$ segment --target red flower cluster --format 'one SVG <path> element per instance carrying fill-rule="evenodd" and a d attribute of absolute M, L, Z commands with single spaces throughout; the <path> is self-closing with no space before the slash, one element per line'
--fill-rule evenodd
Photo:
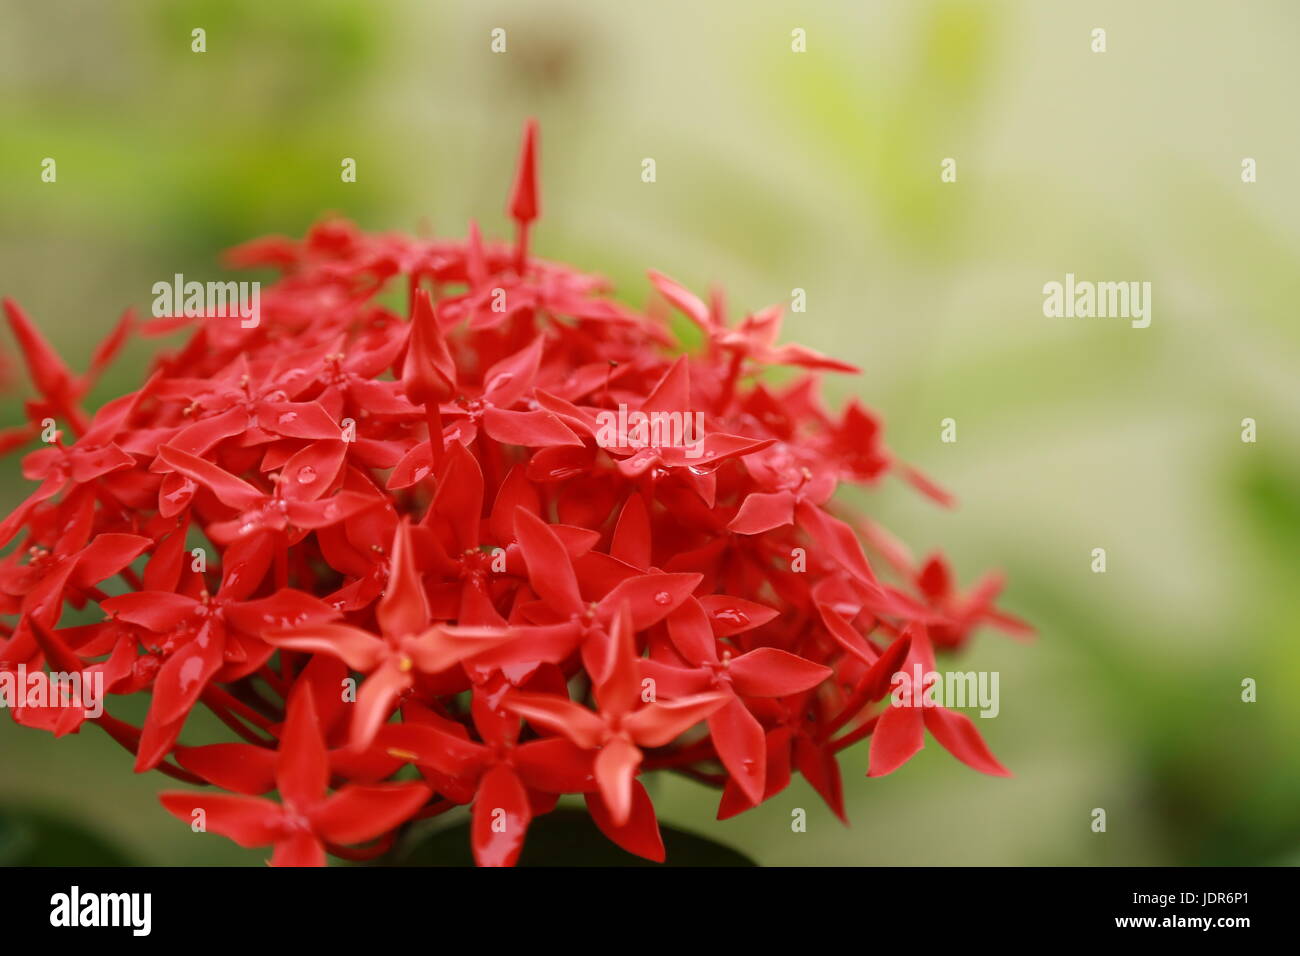
<path fill-rule="evenodd" d="M 135 767 L 222 789 L 163 793 L 165 808 L 249 846 L 274 845 L 274 864 L 323 864 L 326 851 L 355 859 L 383 853 L 405 823 L 472 803 L 472 845 L 479 864 L 512 864 L 532 818 L 552 810 L 561 794 L 582 794 L 599 829 L 629 851 L 659 861 L 664 849 L 641 773 L 670 768 L 722 789 L 719 817 L 733 816 L 782 791 L 797 770 L 844 817 L 837 752 L 870 735 L 871 774 L 890 773 L 922 746 L 924 730 L 976 770 L 1005 774 L 968 719 L 950 710 L 882 705 L 897 670 L 932 669 L 934 646 L 959 648 L 979 624 L 1028 629 L 994 609 L 996 578 L 960 596 L 940 556 L 918 568 L 879 526 L 834 515 L 829 501 L 839 482 L 874 483 L 892 469 L 943 503 L 944 494 L 884 448 L 879 420 L 856 400 L 837 416 L 819 402 L 817 373 L 853 367 L 796 345 L 778 345 L 779 307 L 729 324 L 718 296 L 708 305 L 663 275 L 650 274 L 657 291 L 702 333 L 699 348 L 677 355 L 663 307 L 645 316 L 609 300 L 599 279 L 531 255 L 527 237 L 538 212 L 534 127 L 529 125 L 509 210 L 518 227 L 514 245 L 485 243 L 473 225 L 465 242 L 365 235 L 345 222 L 324 222 L 301 241 L 265 238 L 232 251 L 233 264 L 283 271 L 261 295 L 261 319 L 252 329 L 233 318 L 122 320 L 82 377 L 72 374 L 13 302 L 4 305 L 38 392 L 25 425 L 0 437 L 9 451 L 47 429 L 47 445 L 24 458 L 23 474 L 41 485 L 0 524 L 0 547 L 22 538 L 0 567 L 0 666 L 98 675 L 110 695 L 152 694 L 143 727 L 49 703 L 13 710 L 18 722 L 64 735 L 91 719 L 135 755 Z M 130 332 L 167 333 L 197 322 L 187 345 L 157 358 L 147 383 L 88 417 L 80 402 Z M 177 741 L 198 704 L 214 712 L 243 742 L 186 747 Z M 768 365 L 798 366 L 806 375 L 777 390 L 758 377 Z M 406 277 L 407 318 L 381 303 L 397 276 Z M 859 532 L 895 572 L 887 584 L 869 564 Z M 64 608 L 91 605 L 92 623 L 60 627 Z M 54 418 L 76 437 L 66 444 L 48 421 Z"/>

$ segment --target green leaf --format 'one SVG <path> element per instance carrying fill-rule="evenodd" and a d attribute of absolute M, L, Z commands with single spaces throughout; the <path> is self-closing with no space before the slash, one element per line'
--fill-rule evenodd
<path fill-rule="evenodd" d="M 585 811 L 562 808 L 534 820 L 529 827 L 525 844 L 517 866 L 584 866 L 611 867 L 660 865 L 624 851 L 600 832 Z M 379 863 L 398 866 L 473 866 L 469 822 L 441 828 L 400 848 Z M 666 852 L 666 866 L 757 866 L 754 862 L 734 849 L 697 835 L 661 824 L 660 828 Z"/>
<path fill-rule="evenodd" d="M 43 811 L 11 806 L 0 806 L 0 866 L 129 866 L 133 863 L 114 845 L 78 822 Z"/>

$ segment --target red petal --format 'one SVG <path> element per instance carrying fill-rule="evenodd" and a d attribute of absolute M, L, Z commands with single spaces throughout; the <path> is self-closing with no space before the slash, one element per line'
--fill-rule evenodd
<path fill-rule="evenodd" d="M 600 601 L 599 610 L 602 620 L 609 620 L 620 606 L 626 603 L 631 611 L 633 627 L 636 631 L 645 630 L 666 617 L 684 603 L 703 578 L 699 573 L 664 573 L 660 574 L 648 574 L 627 579 L 621 582 Z"/>
<path fill-rule="evenodd" d="M 637 661 L 642 678 L 654 681 L 656 695 L 668 698 L 680 698 L 707 692 L 713 688 L 713 675 L 709 669 L 702 667 L 681 667 L 650 659 L 642 659 Z"/>
<path fill-rule="evenodd" d="M 906 633 L 893 643 L 892 643 L 869 669 L 862 679 L 860 690 L 867 700 L 874 701 L 883 698 L 889 691 L 893 676 L 898 671 L 909 654 L 912 637 Z"/>
<path fill-rule="evenodd" d="M 158 449 L 159 457 L 171 468 L 208 488 L 224 503 L 241 511 L 251 511 L 258 507 L 268 497 L 249 484 L 211 463 L 182 450 L 164 445 Z"/>
<path fill-rule="evenodd" d="M 36 329 L 21 308 L 10 299 L 4 299 L 3 303 L 11 329 L 20 347 L 32 378 L 38 389 L 46 399 L 58 406 L 72 399 L 72 376 L 67 367 Z"/>
<path fill-rule="evenodd" d="M 629 852 L 655 862 L 665 862 L 665 850 L 655 814 L 649 796 L 640 781 L 633 779 L 632 784 L 632 796 L 630 812 L 622 825 L 617 825 L 609 808 L 599 791 L 588 793 L 586 799 L 588 809 L 595 824 L 610 840 Z"/>
<path fill-rule="evenodd" d="M 531 390 L 543 349 L 545 339 L 540 335 L 533 338 L 530 343 L 518 352 L 499 361 L 489 368 L 483 377 L 484 389 L 482 398 L 486 403 L 499 409 L 510 409 Z"/>
<path fill-rule="evenodd" d="M 100 602 L 101 608 L 110 615 L 159 633 L 173 630 L 200 606 L 194 599 L 180 594 L 157 591 L 140 591 L 114 596 Z"/>
<path fill-rule="evenodd" d="M 294 527 L 305 529 L 317 529 L 348 521 L 376 505 L 381 500 L 370 495 L 344 490 L 333 496 L 313 501 L 304 501 L 293 499 L 286 499 L 286 513 Z"/>
<path fill-rule="evenodd" d="M 492 537 L 496 543 L 503 545 L 514 539 L 514 522 L 516 509 L 520 508 L 534 514 L 540 512 L 540 500 L 536 489 L 529 481 L 524 467 L 517 467 L 511 469 L 502 482 L 497 494 L 489 521 Z"/>
<path fill-rule="evenodd" d="M 284 498 L 307 501 L 318 499 L 333 487 L 345 460 L 347 452 L 347 443 L 340 440 L 316 440 L 291 456 L 284 464 L 281 470 L 281 489 Z"/>
<path fill-rule="evenodd" d="M 955 506 L 957 500 L 951 494 L 939 486 L 917 469 L 907 465 L 899 465 L 900 469 L 905 479 L 921 492 L 942 506 L 951 508 Z"/>
<path fill-rule="evenodd" d="M 751 804 L 757 804 L 763 799 L 766 776 L 766 742 L 763 727 L 738 698 L 733 698 L 729 703 L 709 716 L 708 725 L 711 737 L 720 759 L 734 780 L 738 783 Z"/>
<path fill-rule="evenodd" d="M 169 447 L 194 455 L 202 455 L 222 440 L 247 431 L 249 424 L 249 413 L 243 406 L 235 406 L 218 415 L 200 420 L 180 430 L 168 442 Z"/>
<path fill-rule="evenodd" d="M 856 366 L 824 355 L 806 347 L 796 344 L 789 344 L 767 351 L 764 355 L 764 361 L 770 364 L 793 365 L 811 369 L 827 370 L 853 374 L 859 373 L 860 369 Z"/>
<path fill-rule="evenodd" d="M 159 724 L 171 724 L 184 717 L 223 662 L 225 639 L 220 627 L 205 623 L 194 637 L 168 658 L 159 670 L 155 680 L 150 716 Z"/>
<path fill-rule="evenodd" d="M 327 865 L 325 851 L 320 841 L 314 834 L 307 832 L 296 832 L 276 840 L 270 865 L 277 867 L 322 867 Z"/>
<path fill-rule="evenodd" d="M 856 535 L 849 525 L 824 513 L 820 508 L 807 502 L 800 502 L 796 510 L 801 525 L 816 542 L 847 570 L 861 581 L 874 584 L 876 580 Z"/>
<path fill-rule="evenodd" d="M 998 776 L 1011 776 L 1010 772 L 993 756 L 973 722 L 965 715 L 939 707 L 924 707 L 923 712 L 925 726 L 940 744 L 961 761 L 981 772 Z"/>
<path fill-rule="evenodd" d="M 640 690 L 640 673 L 637 665 L 638 659 L 629 607 L 624 603 L 616 613 L 610 630 L 608 646 L 610 654 L 598 672 L 591 675 L 596 684 L 595 693 L 602 713 L 612 716 L 623 716 L 636 706 Z"/>
<path fill-rule="evenodd" d="M 518 411 L 489 407 L 484 412 L 482 420 L 484 431 L 494 440 L 504 444 L 528 447 L 572 446 L 583 446 L 583 442 L 556 416 L 546 410 Z"/>
<path fill-rule="evenodd" d="M 555 793 L 574 793 L 591 791 L 595 785 L 593 755 L 591 751 L 582 749 L 565 737 L 557 736 L 531 741 L 515 749 L 513 760 L 520 777 L 530 788 Z"/>
<path fill-rule="evenodd" d="M 115 444 L 110 443 L 97 450 L 85 452 L 73 457 L 72 477 L 75 483 L 85 483 L 111 473 L 135 466 L 135 459 Z"/>
<path fill-rule="evenodd" d="M 281 735 L 276 775 L 277 786 L 283 802 L 292 804 L 302 812 L 315 805 L 324 797 L 329 777 L 329 764 L 310 689 L 306 684 L 298 684 L 290 700 L 287 717 Z"/>
<path fill-rule="evenodd" d="M 231 604 L 226 607 L 226 620 L 236 629 L 251 635 L 259 635 L 270 627 L 282 628 L 323 623 L 339 616 L 338 612 L 322 601 L 306 593 L 294 589 L 284 588 L 265 598 Z"/>
<path fill-rule="evenodd" d="M 908 761 L 924 744 L 924 725 L 920 707 L 891 705 L 885 708 L 872 735 L 869 760 L 870 766 L 868 776 L 877 777 L 889 774 Z"/>
<path fill-rule="evenodd" d="M 832 669 L 779 649 L 765 647 L 755 649 L 732 660 L 728 668 L 737 691 L 745 696 L 772 697 L 788 696 L 813 688 L 832 675 Z"/>
<path fill-rule="evenodd" d="M 679 356 L 656 384 L 641 406 L 641 411 L 647 414 L 657 411 L 681 414 L 692 407 L 690 399 L 690 379 L 689 366 L 685 356 Z"/>
<path fill-rule="evenodd" d="M 705 719 L 733 698 L 732 694 L 719 692 L 703 694 L 671 701 L 660 701 L 648 704 L 626 718 L 622 725 L 639 745 L 648 748 L 664 746 L 686 730 Z"/>
<path fill-rule="evenodd" d="M 517 508 L 514 517 L 514 531 L 528 568 L 529 580 L 534 590 L 558 612 L 568 614 L 581 611 L 583 606 L 575 573 L 567 551 L 555 533 L 537 516 L 522 508 Z"/>
<path fill-rule="evenodd" d="M 792 523 L 795 500 L 793 493 L 783 491 L 774 493 L 752 493 L 747 496 L 736 515 L 727 526 L 730 531 L 741 534 L 750 535 L 761 533 Z"/>
<path fill-rule="evenodd" d="M 766 780 L 763 799 L 768 799 L 786 788 L 790 783 L 791 769 L 792 732 L 787 726 L 779 726 L 766 734 Z M 735 778 L 728 778 L 716 817 L 720 820 L 727 819 L 749 809 L 753 806 Z"/>
<path fill-rule="evenodd" d="M 269 800 L 247 796 L 215 793 L 208 791 L 168 791 L 160 794 L 160 800 L 167 811 L 187 824 L 196 823 L 195 809 L 203 810 L 203 822 L 206 829 L 224 835 L 244 847 L 254 847 L 268 845 L 276 839 L 282 817 L 281 807 Z"/>
<path fill-rule="evenodd" d="M 480 784 L 473 807 L 471 830 L 473 853 L 478 866 L 513 866 L 522 848 L 531 816 L 527 792 L 512 769 L 507 764 L 497 764 L 485 774 Z"/>
<path fill-rule="evenodd" d="M 600 751 L 595 758 L 594 771 L 600 794 L 609 810 L 610 819 L 615 827 L 622 827 L 628 823 L 631 815 L 634 777 L 642 759 L 641 751 L 634 745 L 622 737 L 613 737 Z"/>
<path fill-rule="evenodd" d="M 537 726 L 565 736 L 581 748 L 593 749 L 599 746 L 605 731 L 605 723 L 595 714 L 574 702 L 547 695 L 523 693 L 513 693 L 504 700 L 503 705 L 506 709 L 518 714 Z"/>
<path fill-rule="evenodd" d="M 122 315 L 117 324 L 97 346 L 90 361 L 86 378 L 82 385 L 83 390 L 87 390 L 98 378 L 101 373 L 108 367 L 120 352 L 135 322 L 134 310 L 128 308 Z"/>
<path fill-rule="evenodd" d="M 312 813 L 310 818 L 315 830 L 329 842 L 347 845 L 371 840 L 402 824 L 427 802 L 432 792 L 427 785 L 420 783 L 392 783 L 384 784 L 347 786 L 329 797 L 323 805 Z"/>
<path fill-rule="evenodd" d="M 841 773 L 835 754 L 827 746 L 818 746 L 806 737 L 800 736 L 795 740 L 795 761 L 800 771 L 840 820 L 847 825 L 848 821 L 845 813 Z"/>
<path fill-rule="evenodd" d="M 463 656 L 466 668 L 481 673 L 540 663 L 559 664 L 571 656 L 581 642 L 583 634 L 582 628 L 575 622 L 567 622 L 557 625 L 514 627 L 507 629 L 512 636 L 503 643 L 487 651 Z"/>
<path fill-rule="evenodd" d="M 491 757 L 491 752 L 484 745 L 461 738 L 425 723 L 407 722 L 383 726 L 376 739 L 376 745 L 394 757 L 431 767 L 439 772 L 452 777 L 477 776 Z"/>
<path fill-rule="evenodd" d="M 620 514 L 614 533 L 609 554 L 638 569 L 645 570 L 649 568 L 651 563 L 651 534 L 649 516 L 644 497 L 638 493 L 629 497 Z"/>
<path fill-rule="evenodd" d="M 428 626 L 430 619 L 428 600 L 412 549 L 410 525 L 404 520 L 398 524 L 393 541 L 388 581 L 377 608 L 376 615 L 383 633 L 391 638 L 417 634 Z"/>
<path fill-rule="evenodd" d="M 341 439 L 343 429 L 317 401 L 301 403 L 263 403 L 257 410 L 257 425 L 269 432 L 291 438 L 318 440 Z"/>
<path fill-rule="evenodd" d="M 482 471 L 475 457 L 459 442 L 454 442 L 447 456 L 446 468 L 439 481 L 432 509 L 452 529 L 455 545 L 461 550 L 479 547 L 480 523 L 483 505 L 484 483 Z"/>
<path fill-rule="evenodd" d="M 174 754 L 180 765 L 221 788 L 248 795 L 264 794 L 275 787 L 275 772 L 278 756 L 276 752 L 262 747 L 239 743 L 224 743 L 197 747 L 177 747 Z"/>
<path fill-rule="evenodd" d="M 71 583 L 78 587 L 89 587 L 118 573 L 154 543 L 151 539 L 136 535 L 115 533 L 104 533 L 97 536 L 78 556 L 75 571 L 71 578 Z"/>
<path fill-rule="evenodd" d="M 708 308 L 698 297 L 670 278 L 654 270 L 649 270 L 648 275 L 651 282 L 662 296 L 701 329 L 708 330 L 711 324 Z"/>
<path fill-rule="evenodd" d="M 54 473 L 48 478 L 26 499 L 15 508 L 0 524 L 0 547 L 4 547 L 23 526 L 36 506 L 57 494 L 66 483 L 66 478 L 61 473 Z"/>
<path fill-rule="evenodd" d="M 400 694 L 411 686 L 412 680 L 410 673 L 401 669 L 391 657 L 369 675 L 361 685 L 353 716 L 351 739 L 352 747 L 362 750 L 371 744 L 380 728 L 392 714 Z"/>
<path fill-rule="evenodd" d="M 818 601 L 817 608 L 829 634 L 840 646 L 867 666 L 871 666 L 875 658 L 874 652 L 863 636 L 826 602 Z"/>
<path fill-rule="evenodd" d="M 142 578 L 143 588 L 147 590 L 173 593 L 177 590 L 181 577 L 183 565 L 187 564 L 190 556 L 187 550 L 188 521 L 183 521 L 179 527 L 159 543 L 146 565 Z"/>
<path fill-rule="evenodd" d="M 289 650 L 328 654 L 341 660 L 354 670 L 369 672 L 379 665 L 386 646 L 380 638 L 359 629 L 340 624 L 315 624 L 310 626 L 291 630 L 276 630 L 264 632 L 261 638 L 271 645 Z"/>
<path fill-rule="evenodd" d="M 439 624 L 417 638 L 403 642 L 402 648 L 412 659 L 419 670 L 429 674 L 439 674 L 465 661 L 514 642 L 517 636 L 516 629 L 495 627 L 446 627 Z"/>
<path fill-rule="evenodd" d="M 690 663 L 701 666 L 718 662 L 716 638 L 706 613 L 698 600 L 693 598 L 686 601 L 667 618 L 667 628 L 669 637 L 679 653 Z"/>
<path fill-rule="evenodd" d="M 779 616 L 779 611 L 766 605 L 727 595 L 716 594 L 700 598 L 700 603 L 706 612 L 717 637 L 724 638 L 763 626 Z"/>

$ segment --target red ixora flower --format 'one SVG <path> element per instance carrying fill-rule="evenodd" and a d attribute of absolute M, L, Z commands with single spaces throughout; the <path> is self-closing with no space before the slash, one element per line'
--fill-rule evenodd
<path fill-rule="evenodd" d="M 110 698 L 146 692 L 151 702 L 142 728 L 104 713 L 87 717 L 135 755 L 135 766 L 209 788 L 162 794 L 170 813 L 248 846 L 273 846 L 272 864 L 324 864 L 327 852 L 355 860 L 385 852 L 410 823 L 470 804 L 472 849 L 480 865 L 513 865 L 533 824 L 565 794 L 582 795 L 598 828 L 627 851 L 662 861 L 663 845 L 643 774 L 677 772 L 721 790 L 720 818 L 744 812 L 781 791 L 797 771 L 844 817 L 838 752 L 868 738 L 871 776 L 902 766 L 929 735 L 971 767 L 1005 774 L 969 719 L 944 707 L 896 706 L 890 676 L 933 668 L 934 649 L 959 649 L 982 624 L 1026 634 L 1029 627 L 995 607 L 999 576 L 962 592 L 940 553 L 918 566 L 885 529 L 834 505 L 836 488 L 898 476 L 944 506 L 952 499 L 886 448 L 879 419 L 856 400 L 835 415 L 818 398 L 818 376 L 854 366 L 779 340 L 779 306 L 729 322 L 719 293 L 706 303 L 666 275 L 650 273 L 657 296 L 702 331 L 701 347 L 684 353 L 671 334 L 662 304 L 641 313 L 613 301 L 603 280 L 536 257 L 529 245 L 539 213 L 536 126 L 529 123 L 507 209 L 518 229 L 513 244 L 485 242 L 473 224 L 465 240 L 363 234 L 348 222 L 323 221 L 299 241 L 272 236 L 233 250 L 230 263 L 281 271 L 262 294 L 260 321 L 248 329 L 236 318 L 119 320 L 82 376 L 71 372 L 16 303 L 3 305 L 36 390 L 22 424 L 0 432 L 0 453 L 43 438 L 22 464 L 36 487 L 0 525 L 0 672 L 73 671 L 102 682 Z M 130 334 L 171 335 L 188 327 L 188 341 L 158 356 L 144 385 L 88 414 L 82 400 Z M 190 712 L 203 706 L 240 739 L 197 747 L 181 743 Z M 15 721 L 59 734 L 80 731 L 82 717 L 63 719 L 55 703 L 10 709 Z M 776 389 L 762 375 L 771 366 L 795 366 L 800 377 Z M 382 303 L 393 284 L 409 297 L 405 316 Z"/>

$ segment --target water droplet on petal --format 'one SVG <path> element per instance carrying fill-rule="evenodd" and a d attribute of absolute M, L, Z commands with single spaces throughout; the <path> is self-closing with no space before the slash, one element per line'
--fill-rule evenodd
<path fill-rule="evenodd" d="M 739 609 L 733 608 L 723 608 L 715 611 L 713 617 L 720 622 L 733 625 L 744 625 L 749 623 L 750 619 L 748 615 Z"/>
<path fill-rule="evenodd" d="M 663 606 L 668 605 L 671 601 L 671 597 L 667 591 L 660 591 L 655 594 L 653 599 L 656 604 Z"/>
<path fill-rule="evenodd" d="M 278 418 L 278 423 L 282 425 L 286 425 L 295 421 L 298 416 L 296 412 L 290 411 L 281 414 Z"/>
<path fill-rule="evenodd" d="M 298 482 L 305 485 L 313 483 L 317 477 L 317 472 L 312 466 L 306 465 L 299 469 L 296 476 Z"/>
<path fill-rule="evenodd" d="M 199 657 L 195 656 L 189 658 L 182 663 L 177 676 L 182 692 L 188 692 L 201 678 L 203 667 L 203 662 Z"/>

